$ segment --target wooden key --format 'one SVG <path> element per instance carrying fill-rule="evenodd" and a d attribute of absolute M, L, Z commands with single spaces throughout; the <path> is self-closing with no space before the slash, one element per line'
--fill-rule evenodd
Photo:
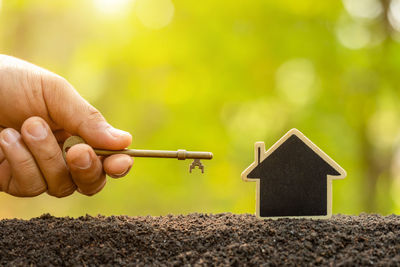
<path fill-rule="evenodd" d="M 156 150 L 144 150 L 134 149 L 114 150 L 110 150 L 98 149 L 94 148 L 95 155 L 104 156 L 108 156 L 116 154 L 124 154 L 128 155 L 132 157 L 139 157 L 162 158 L 177 158 L 178 160 L 193 159 L 193 163 L 189 167 L 190 174 L 194 168 L 198 166 L 204 174 L 204 166 L 200 160 L 205 159 L 209 160 L 213 158 L 213 154 L 210 152 L 188 151 L 181 149 L 176 151 Z M 66 160 L 66 154 L 69 149 L 73 146 L 77 144 L 87 144 L 81 137 L 77 136 L 71 136 L 64 142 L 63 149 L 63 156 Z"/>

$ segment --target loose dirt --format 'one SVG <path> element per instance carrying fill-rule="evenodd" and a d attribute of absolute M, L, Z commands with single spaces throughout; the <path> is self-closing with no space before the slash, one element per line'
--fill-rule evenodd
<path fill-rule="evenodd" d="M 79 265 L 83 266 L 104 265 L 221 265 L 246 266 L 323 265 L 400 265 L 400 216 L 393 215 L 384 217 L 377 215 L 367 215 L 353 216 L 335 215 L 329 220 L 284 219 L 278 220 L 260 220 L 252 215 L 218 214 L 214 215 L 200 214 L 192 214 L 184 216 L 136 217 L 116 216 L 106 217 L 102 216 L 94 217 L 88 216 L 76 218 L 58 218 L 46 215 L 26 221 L 14 219 L 0 221 L 0 265 L 18 265 L 22 266 L 33 265 L 47 266 L 56 265 L 66 266 Z"/>

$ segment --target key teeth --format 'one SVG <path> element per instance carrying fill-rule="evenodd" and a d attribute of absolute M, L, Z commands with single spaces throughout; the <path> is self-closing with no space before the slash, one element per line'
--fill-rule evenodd
<path fill-rule="evenodd" d="M 194 159 L 194 160 L 191 164 L 189 168 L 189 172 L 192 173 L 192 170 L 196 168 L 196 166 L 200 168 L 199 169 L 203 172 L 201 173 L 204 173 L 204 166 L 201 162 L 200 159 Z"/>

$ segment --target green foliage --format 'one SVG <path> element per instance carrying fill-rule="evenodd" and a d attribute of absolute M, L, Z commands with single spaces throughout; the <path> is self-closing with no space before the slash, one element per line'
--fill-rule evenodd
<path fill-rule="evenodd" d="M 128 177 L 118 180 L 110 179 L 102 192 L 90 198 L 76 194 L 64 199 L 55 199 L 45 195 L 34 199 L 18 199 L 0 194 L 2 217 L 31 217 L 47 212 L 57 215 L 107 214 L 150 215 L 198 212 L 254 212 L 255 184 L 242 182 L 239 175 L 253 160 L 253 145 L 255 141 L 265 141 L 267 148 L 291 128 L 298 128 L 349 172 L 347 179 L 333 182 L 333 213 L 385 212 L 400 212 L 399 102 L 400 66 L 399 35 L 386 17 L 389 2 L 365 1 L 374 4 L 367 9 L 353 5 L 358 1 L 263 1 L 259 0 L 237 1 L 104 0 L 84 1 L 19 0 L 2 2 L 0 10 L 0 53 L 17 56 L 54 71 L 69 80 L 79 92 L 101 111 L 111 124 L 134 134 L 133 147 L 149 149 L 183 149 L 213 151 L 215 158 L 206 164 L 206 174 L 188 174 L 188 161 L 153 159 L 136 159 L 134 167 Z"/>

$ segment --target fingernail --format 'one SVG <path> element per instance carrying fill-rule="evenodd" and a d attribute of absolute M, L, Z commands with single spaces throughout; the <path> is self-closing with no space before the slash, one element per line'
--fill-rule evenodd
<path fill-rule="evenodd" d="M 90 168 L 92 163 L 91 157 L 89 153 L 90 152 L 82 152 L 76 159 L 72 161 L 72 163 L 75 167 L 83 170 L 86 169 Z"/>
<path fill-rule="evenodd" d="M 28 133 L 33 139 L 38 140 L 42 140 L 46 138 L 48 133 L 47 134 L 47 130 L 41 121 L 35 121 L 33 122 L 27 126 L 27 131 Z"/>
<path fill-rule="evenodd" d="M 120 178 L 124 176 L 131 170 L 132 166 L 129 167 L 129 168 L 120 174 L 116 174 L 110 175 L 109 176 L 113 178 Z"/>
<path fill-rule="evenodd" d="M 122 130 L 116 129 L 112 127 L 108 127 L 110 128 L 107 128 L 107 131 L 115 138 L 119 138 L 123 136 L 128 136 L 126 135 L 130 136 L 131 135 L 127 132 Z"/>
<path fill-rule="evenodd" d="M 11 129 L 7 129 L 2 132 L 2 136 L 1 140 L 3 144 L 7 145 L 11 145 L 17 143 L 19 138 L 19 134 L 14 130 Z"/>

